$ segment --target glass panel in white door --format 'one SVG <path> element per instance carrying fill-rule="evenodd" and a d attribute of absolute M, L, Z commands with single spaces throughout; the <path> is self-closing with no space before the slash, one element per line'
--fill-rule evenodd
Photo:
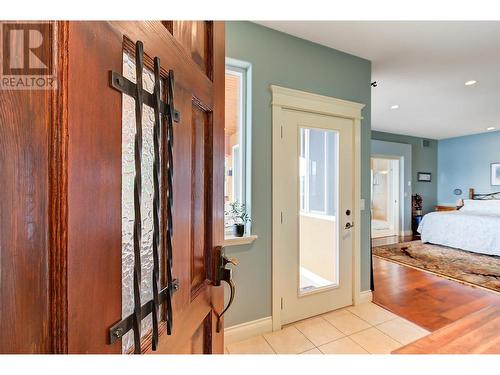
<path fill-rule="evenodd" d="M 299 293 L 304 294 L 322 288 L 338 285 L 338 223 L 337 217 L 338 197 L 338 131 L 301 127 L 299 131 L 300 142 L 300 151 L 298 164 L 299 172 L 299 197 L 300 201 L 299 218 Z"/>

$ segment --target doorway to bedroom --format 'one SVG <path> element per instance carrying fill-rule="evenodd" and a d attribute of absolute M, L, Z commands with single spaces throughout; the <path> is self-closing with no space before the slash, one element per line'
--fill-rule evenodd
<path fill-rule="evenodd" d="M 400 191 L 399 160 L 385 157 L 371 157 L 371 216 L 372 238 L 395 236 L 399 235 L 400 209 Z"/>

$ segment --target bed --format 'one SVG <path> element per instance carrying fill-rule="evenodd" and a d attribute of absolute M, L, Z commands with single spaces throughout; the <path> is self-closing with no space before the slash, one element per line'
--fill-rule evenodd
<path fill-rule="evenodd" d="M 472 188 L 469 199 L 464 200 L 464 205 L 456 211 L 432 212 L 424 216 L 418 228 L 422 242 L 446 246 L 483 254 L 500 256 L 500 193 L 476 194 Z"/>

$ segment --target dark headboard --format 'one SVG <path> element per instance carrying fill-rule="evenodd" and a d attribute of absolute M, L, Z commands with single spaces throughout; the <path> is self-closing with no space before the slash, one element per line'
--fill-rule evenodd
<path fill-rule="evenodd" d="M 475 193 L 475 189 L 470 187 L 469 192 L 469 199 L 478 200 L 500 200 L 500 192 L 498 192 L 479 194 Z"/>

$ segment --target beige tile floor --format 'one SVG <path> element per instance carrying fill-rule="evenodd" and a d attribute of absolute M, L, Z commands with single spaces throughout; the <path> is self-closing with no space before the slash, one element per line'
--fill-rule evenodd
<path fill-rule="evenodd" d="M 426 330 L 372 303 L 367 303 L 356 306 L 349 307 L 331 312 L 294 323 L 285 327 L 280 331 L 269 333 L 227 345 L 225 350 L 226 354 L 387 354 L 400 347 L 429 334 Z"/>

